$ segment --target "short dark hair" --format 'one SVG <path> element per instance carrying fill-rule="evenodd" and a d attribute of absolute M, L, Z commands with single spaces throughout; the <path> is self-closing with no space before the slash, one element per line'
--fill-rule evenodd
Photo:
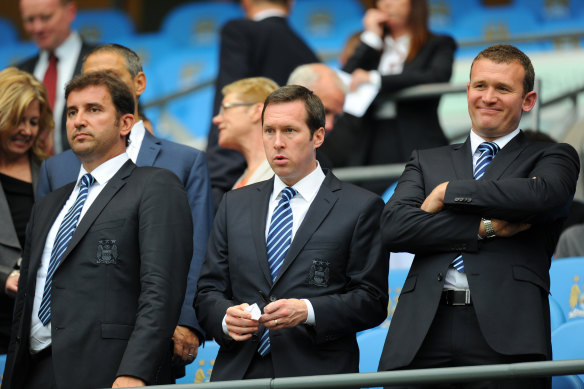
<path fill-rule="evenodd" d="M 116 110 L 116 118 L 118 119 L 125 114 L 134 114 L 135 104 L 134 97 L 127 85 L 107 71 L 99 71 L 79 75 L 74 78 L 67 84 L 65 92 L 65 98 L 67 99 L 70 93 L 73 91 L 84 89 L 90 86 L 105 86 L 109 92 Z"/>
<path fill-rule="evenodd" d="M 523 96 L 532 91 L 534 86 L 535 73 L 531 61 L 527 55 L 516 47 L 511 45 L 498 44 L 489 47 L 480 52 L 474 59 L 471 65 L 471 75 L 472 73 L 472 69 L 476 61 L 483 59 L 487 59 L 498 64 L 503 63 L 508 64 L 514 62 L 519 63 L 524 69 L 525 73 L 523 83 Z"/>
<path fill-rule="evenodd" d="M 311 139 L 316 130 L 325 126 L 325 110 L 321 101 L 311 90 L 299 85 L 288 85 L 280 88 L 271 93 L 265 100 L 262 112 L 262 126 L 264 121 L 264 113 L 269 104 L 288 103 L 286 102 L 302 101 L 304 104 L 306 112 L 306 123 L 310 131 Z"/>
<path fill-rule="evenodd" d="M 101 53 L 111 53 L 119 55 L 124 58 L 126 65 L 128 71 L 132 78 L 135 78 L 139 73 L 143 71 L 142 63 L 139 55 L 132 50 L 124 46 L 118 44 L 112 43 L 107 44 L 103 45 L 97 47 L 92 50 L 82 59 L 84 63 L 90 55 Z"/>

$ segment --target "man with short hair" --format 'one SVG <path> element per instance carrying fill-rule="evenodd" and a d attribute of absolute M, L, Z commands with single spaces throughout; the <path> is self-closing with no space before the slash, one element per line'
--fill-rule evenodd
<path fill-rule="evenodd" d="M 318 58 L 302 39 L 292 30 L 287 21 L 291 5 L 291 0 L 242 0 L 241 4 L 247 18 L 228 21 L 221 29 L 220 44 L 219 67 L 215 85 L 213 116 L 218 112 L 222 101 L 222 88 L 228 84 L 244 78 L 253 77 L 266 77 L 274 81 L 279 85 L 284 85 L 289 75 L 300 64 L 318 62 Z M 218 145 L 218 131 L 216 126 L 212 125 L 208 134 L 207 154 L 215 204 L 218 205 L 224 192 L 231 189 L 237 179 L 245 170 L 245 161 L 241 154 L 233 150 L 223 148 Z"/>
<path fill-rule="evenodd" d="M 480 52 L 471 65 L 470 80 L 467 84 L 467 99 L 472 128 L 465 143 L 425 150 L 414 151 L 382 216 L 381 225 L 384 242 L 394 251 L 415 253 L 413 264 L 401 292 L 380 361 L 379 370 L 498 364 L 546 360 L 551 359 L 550 315 L 548 298 L 550 285 L 549 270 L 552 255 L 575 190 L 579 167 L 578 155 L 570 145 L 530 141 L 519 128 L 521 115 L 533 109 L 537 96 L 533 89 L 534 71 L 530 59 L 521 51 L 511 45 L 495 45 Z M 550 388 L 551 379 L 539 378 L 460 384 L 460 388 Z"/>
<path fill-rule="evenodd" d="M 157 138 L 145 130 L 143 121 L 139 120 L 135 123 L 129 136 L 128 156 L 139 166 L 153 166 L 170 170 L 180 179 L 186 189 L 193 220 L 193 255 L 188 277 L 187 291 L 184 297 L 181 313 L 173 338 L 175 359 L 183 364 L 191 363 L 196 356 L 199 344 L 204 338 L 204 334 L 198 323 L 192 304 L 194 298 L 199 271 L 204 257 L 213 215 L 213 207 L 206 159 L 203 152 L 187 146 Z M 122 80 L 130 89 L 134 97 L 134 116 L 138 118 L 138 99 L 145 90 L 147 82 L 139 57 L 135 52 L 123 46 L 115 44 L 107 44 L 94 49 L 86 58 L 83 68 L 83 74 L 96 71 L 108 71 Z M 73 152 L 69 150 L 43 162 L 39 176 L 37 199 L 74 180 L 77 176 L 81 162 Z M 178 364 L 176 374 L 178 378 L 184 376 L 184 368 Z"/>
<path fill-rule="evenodd" d="M 69 83 L 66 90 L 68 136 L 71 147 L 82 163 L 77 180 L 47 195 L 35 204 L 27 230 L 27 244 L 24 250 L 12 332 L 3 385 L 8 388 L 79 388 L 132 387 L 175 382 L 171 370 L 171 339 L 179 314 L 192 252 L 192 222 L 184 188 L 176 176 L 167 170 L 149 167 L 137 167 L 126 154 L 126 142 L 134 121 L 134 97 L 125 84 L 105 71 L 80 75 Z"/>
<path fill-rule="evenodd" d="M 383 203 L 378 196 L 337 179 L 330 171 L 324 172 L 315 158 L 316 150 L 324 141 L 325 112 L 321 101 L 307 88 L 291 84 L 272 92 L 265 101 L 262 114 L 263 144 L 268 161 L 275 173 L 275 178 L 226 193 L 216 215 L 205 262 L 201 271 L 195 303 L 199 319 L 209 338 L 213 338 L 221 345 L 211 376 L 213 381 L 358 372 L 359 358 L 356 333 L 381 323 L 387 315 L 387 288 L 388 252 L 380 243 L 379 218 Z"/>
<path fill-rule="evenodd" d="M 51 141 L 54 153 L 59 153 L 69 148 L 66 133 L 66 127 L 64 91 L 66 83 L 81 72 L 82 59 L 94 46 L 83 41 L 79 34 L 71 29 L 77 11 L 75 2 L 71 0 L 20 0 L 20 8 L 24 29 L 28 33 L 39 49 L 39 54 L 23 61 L 17 67 L 30 73 L 43 82 L 47 88 L 50 103 L 53 113 L 55 124 L 54 137 Z"/>

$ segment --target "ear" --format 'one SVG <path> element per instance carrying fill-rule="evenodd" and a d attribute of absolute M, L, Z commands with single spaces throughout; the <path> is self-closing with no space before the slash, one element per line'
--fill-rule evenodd
<path fill-rule="evenodd" d="M 146 88 L 147 82 L 144 72 L 139 72 L 135 77 L 133 81 L 136 95 L 139 98 L 144 92 Z"/>
<path fill-rule="evenodd" d="M 121 116 L 119 120 L 119 128 L 120 136 L 129 136 L 130 133 L 135 121 L 134 115 L 129 113 Z"/>
<path fill-rule="evenodd" d="M 75 1 L 71 1 L 65 4 L 65 9 L 68 15 L 68 22 L 70 26 L 71 26 L 76 16 L 77 10 L 76 2 Z"/>
<path fill-rule="evenodd" d="M 325 136 L 325 131 L 324 127 L 321 127 L 315 131 L 313 135 L 314 149 L 318 148 L 323 144 Z"/>
<path fill-rule="evenodd" d="M 251 108 L 251 118 L 254 123 L 257 123 L 261 121 L 261 116 L 264 104 L 262 103 L 255 103 Z"/>
<path fill-rule="evenodd" d="M 533 91 L 527 93 L 525 97 L 523 99 L 522 108 L 523 112 L 530 112 L 533 108 L 536 102 L 537 98 L 537 92 Z"/>

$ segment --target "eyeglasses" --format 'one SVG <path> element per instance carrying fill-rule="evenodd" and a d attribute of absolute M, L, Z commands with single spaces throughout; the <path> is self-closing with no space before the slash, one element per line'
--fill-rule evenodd
<path fill-rule="evenodd" d="M 232 103 L 222 103 L 219 110 L 219 114 L 223 114 L 225 110 L 229 109 L 230 108 L 242 106 L 250 106 L 256 104 L 255 102 L 236 102 Z"/>

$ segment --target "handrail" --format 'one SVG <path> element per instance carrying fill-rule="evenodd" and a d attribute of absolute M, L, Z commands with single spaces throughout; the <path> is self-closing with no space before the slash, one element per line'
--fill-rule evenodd
<path fill-rule="evenodd" d="M 308 386 L 315 389 L 326 388 L 370 387 L 392 385 L 413 385 L 464 382 L 469 382 L 481 380 L 495 380 L 580 374 L 584 373 L 584 359 L 571 360 L 532 362 L 490 365 L 405 370 L 371 373 L 358 373 L 296 377 L 255 379 L 251 380 L 225 381 L 206 383 L 152 386 L 156 389 L 233 389 L 237 388 L 250 389 L 300 389 Z"/>

